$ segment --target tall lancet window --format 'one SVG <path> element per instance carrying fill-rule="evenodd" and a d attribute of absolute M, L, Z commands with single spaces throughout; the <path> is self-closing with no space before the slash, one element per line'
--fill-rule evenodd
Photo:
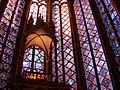
<path fill-rule="evenodd" d="M 6 8 L 0 21 L 0 88 L 4 88 L 5 84 L 6 86 L 6 81 L 9 76 L 9 72 L 11 68 L 12 61 L 15 47 L 17 35 L 18 35 L 21 19 L 23 12 L 25 4 L 25 0 L 8 0 L 8 2 Z"/>
<path fill-rule="evenodd" d="M 54 2 L 54 5 L 52 13 L 52 19 L 54 23 L 55 27 L 55 31 L 56 41 L 57 39 L 56 43 L 57 42 L 57 47 L 56 48 L 58 48 L 57 52 L 58 62 L 59 60 L 58 65 L 59 65 L 58 69 L 59 67 L 58 74 L 58 78 L 59 76 L 58 81 L 63 81 L 63 77 L 62 74 L 63 76 L 62 63 L 62 58 L 61 54 L 62 56 L 61 45 L 61 39 L 60 24 L 60 18 L 59 7 L 58 3 L 59 4 L 58 2 Z M 56 78 L 56 69 L 55 71 L 56 66 L 57 65 L 55 65 L 57 61 L 56 62 L 55 56 L 56 54 L 55 49 L 54 47 L 52 50 L 53 54 L 52 52 L 52 78 L 54 82 Z M 58 43 L 57 41 L 59 40 L 59 41 Z"/>
<path fill-rule="evenodd" d="M 46 22 L 46 9 L 47 11 L 46 6 L 47 5 L 46 0 L 32 0 L 32 1 L 29 14 L 29 18 L 30 18 L 32 14 L 34 21 L 34 26 L 36 24 L 37 18 L 41 15 L 42 16 L 44 21 Z"/>
<path fill-rule="evenodd" d="M 90 7 L 89 2 L 88 0 L 75 0 L 74 3 L 74 7 L 76 19 L 77 27 L 79 35 L 80 45 L 81 49 L 84 68 L 86 80 L 87 89 L 90 90 L 99 90 L 97 89 L 105 90 L 110 89 L 108 90 L 113 90 L 113 88 L 110 75 L 109 72 L 108 66 L 106 60 L 106 59 L 103 48 L 98 31 L 92 12 Z"/>
<path fill-rule="evenodd" d="M 73 52 L 73 48 L 72 39 L 71 30 L 69 14 L 67 2 L 67 0 L 60 0 L 59 2 L 55 1 L 53 4 L 52 15 L 52 20 L 55 26 L 55 31 L 56 41 L 56 45 L 57 43 L 55 50 L 56 48 L 55 52 L 56 50 L 57 58 L 55 59 L 53 59 L 53 81 L 55 79 L 54 76 L 56 76 L 57 77 L 59 82 L 63 82 L 68 83 L 71 85 L 71 89 L 76 90 L 77 90 L 76 76 L 75 65 Z M 56 65 L 54 64 L 56 61 Z M 56 71 L 54 69 L 57 68 Z M 54 58 L 54 55 L 53 56 Z"/>
<path fill-rule="evenodd" d="M 102 19 L 106 29 L 110 42 L 113 49 L 114 53 L 115 54 L 119 69 L 120 72 L 120 17 L 118 13 L 115 9 L 115 8 L 112 3 L 111 0 L 95 0 L 97 5 Z"/>

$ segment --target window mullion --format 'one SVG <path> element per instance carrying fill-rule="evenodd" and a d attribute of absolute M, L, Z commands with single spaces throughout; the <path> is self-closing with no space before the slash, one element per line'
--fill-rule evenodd
<path fill-rule="evenodd" d="M 35 46 L 33 46 L 32 50 L 33 48 L 32 53 L 32 59 L 31 68 L 31 72 L 35 72 L 33 71 L 34 69 L 34 64 L 35 52 Z"/>
<path fill-rule="evenodd" d="M 119 44 L 120 46 L 120 40 L 119 42 L 120 39 L 118 35 L 117 30 L 115 27 L 111 17 L 109 13 L 105 4 L 103 0 L 101 0 L 101 2 L 103 5 L 107 15 L 113 28 L 115 34 Z"/>
<path fill-rule="evenodd" d="M 86 31 L 88 39 L 89 44 L 92 57 L 93 61 L 94 69 L 95 69 L 96 79 L 98 85 L 98 89 L 101 90 L 100 85 L 98 74 L 96 65 L 95 60 L 94 52 L 93 51 L 92 44 L 90 38 L 89 32 L 88 31 L 87 24 L 85 18 L 84 12 L 82 7 L 81 0 L 79 0 L 80 4 L 80 6 L 82 13 L 84 21 Z"/>
<path fill-rule="evenodd" d="M 7 30 L 7 34 L 6 35 L 5 40 L 2 46 L 2 49 L 0 57 L 0 62 L 1 62 L 4 51 L 4 50 L 8 37 L 10 31 L 11 25 L 12 24 L 15 13 L 19 0 L 17 0 L 12 14 L 9 25 Z M 4 16 L 3 15 L 3 17 L 4 17 Z"/>
<path fill-rule="evenodd" d="M 61 5 L 59 5 L 59 9 L 60 17 L 60 27 L 61 39 L 61 47 L 62 51 L 61 49 L 62 55 L 62 62 L 63 74 L 63 81 L 65 84 L 65 75 L 64 62 L 64 58 L 63 45 L 63 41 L 62 28 L 62 22 L 61 9 Z"/>

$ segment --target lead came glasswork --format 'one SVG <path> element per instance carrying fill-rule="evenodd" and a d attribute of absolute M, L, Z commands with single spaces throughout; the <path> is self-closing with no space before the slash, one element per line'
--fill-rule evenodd
<path fill-rule="evenodd" d="M 30 71 L 31 67 L 32 59 L 32 48 L 27 48 L 29 49 L 26 49 L 24 53 L 26 53 L 24 55 L 23 68 L 22 70 L 25 71 Z"/>
<path fill-rule="evenodd" d="M 52 81 L 55 81 L 57 76 L 56 75 L 56 69 L 55 71 L 56 66 L 55 63 L 56 65 L 55 56 L 55 48 L 52 48 Z"/>
<path fill-rule="evenodd" d="M 0 40 L 1 40 L 0 44 L 0 55 L 2 55 L 2 60 L 0 62 L 0 88 L 4 88 L 6 85 L 6 81 L 9 76 L 9 70 L 10 72 L 13 56 L 14 50 L 15 48 L 16 40 L 18 33 L 21 20 L 21 18 L 23 13 L 25 2 L 24 0 L 18 0 L 18 3 L 17 0 L 9 0 L 7 6 L 7 8 L 6 8 L 0 23 Z M 16 3 L 17 5 L 16 10 L 15 7 Z M 15 14 L 12 13 L 15 11 Z M 12 23 L 9 22 L 12 21 Z M 10 28 L 7 27 L 11 26 L 10 27 Z M 1 52 L 2 51 L 3 49 L 3 52 Z M 12 17 L 13 15 L 13 19 Z M 4 48 L 3 46 L 4 44 Z"/>
<path fill-rule="evenodd" d="M 113 23 L 115 27 L 115 28 L 117 31 L 119 38 L 120 36 L 120 17 L 116 11 L 113 5 L 112 6 L 112 2 L 109 0 L 104 0 L 104 1 L 102 4 L 101 0 L 95 0 L 100 13 L 102 19 L 105 26 L 105 28 L 107 32 L 107 34 L 109 38 L 109 40 L 111 44 L 113 50 L 116 57 L 116 58 L 118 65 L 120 71 L 120 62 L 119 64 L 120 60 L 120 47 L 119 40 L 116 35 L 115 32 L 115 31 L 110 21 L 110 19 L 112 19 L 114 23 Z M 103 4 L 104 3 L 105 3 L 105 7 L 104 8 Z M 112 17 L 110 18 L 109 16 L 108 18 L 108 14 Z M 108 11 L 105 10 L 106 7 Z M 107 11 L 108 13 L 109 14 L 106 13 Z"/>
<path fill-rule="evenodd" d="M 46 10 L 47 12 L 46 7 L 45 5 L 41 5 L 39 8 L 39 17 L 41 13 L 41 16 L 43 16 L 43 20 L 46 21 Z"/>
<path fill-rule="evenodd" d="M 112 0 L 104 0 L 104 2 L 106 6 L 107 10 L 108 10 L 111 17 L 117 30 L 117 32 L 120 38 L 120 17 L 116 11 L 111 1 Z"/>
<path fill-rule="evenodd" d="M 62 25 L 62 29 L 63 43 L 63 48 L 64 58 L 64 62 L 65 76 L 65 82 L 70 84 L 74 90 L 75 89 L 76 89 L 77 84 L 76 81 L 76 75 L 75 66 L 73 52 L 72 40 L 71 35 L 71 29 L 69 15 L 68 8 L 67 4 L 64 4 L 64 2 L 61 6 L 61 11 Z"/>
<path fill-rule="evenodd" d="M 28 79 L 46 81 L 50 81 L 64 83 L 70 85 L 70 90 L 77 90 L 81 89 L 92 90 L 113 90 L 119 87 L 119 81 L 117 75 L 118 75 L 117 71 L 117 67 L 113 67 L 108 59 L 111 54 L 106 49 L 110 48 L 114 50 L 109 51 L 115 54 L 111 57 L 116 59 L 118 64 L 119 70 L 120 46 L 119 40 L 120 34 L 120 17 L 115 4 L 114 0 L 93 0 L 94 2 L 87 0 L 30 0 L 7 0 L 2 12 L 0 16 L 0 89 L 5 89 L 9 78 L 16 76 L 18 77 L 14 79 L 19 79 L 20 71 L 23 79 Z M 35 26 L 39 16 L 46 22 L 55 35 L 55 38 L 53 38 L 54 45 L 51 49 L 49 56 L 49 61 L 45 61 L 48 60 L 45 52 L 39 47 L 34 45 L 27 47 L 24 51 L 24 56 L 20 56 L 23 55 L 23 51 L 22 51 L 23 47 L 19 45 L 18 46 L 19 42 L 17 42 L 17 37 L 22 36 L 23 38 L 25 34 L 23 34 L 27 24 L 26 20 L 21 19 L 28 17 L 27 20 L 28 22 L 29 20 L 32 15 L 34 21 L 33 26 Z M 102 33 L 97 26 L 103 24 L 102 30 L 107 36 L 102 37 Z M 109 40 L 110 44 L 108 48 L 106 46 L 104 41 L 104 37 Z M 97 10 L 100 15 L 94 19 L 93 12 L 96 14 Z M 93 7 L 94 4 L 96 4 L 96 11 L 92 11 Z M 12 71 L 11 69 L 12 65 L 16 65 L 17 69 L 13 67 Z M 19 51 L 19 55 L 15 53 L 15 49 Z M 25 42 L 20 39 L 20 43 L 25 44 Z M 54 30 L 52 29 L 51 24 L 54 24 Z M 100 23 L 96 22 L 100 19 L 97 18 L 101 18 Z M 25 5 L 29 6 L 24 9 Z M 107 61 L 109 61 L 109 65 L 108 67 Z M 116 71 L 116 75 L 114 74 L 114 70 Z M 31 6 L 28 5 L 31 1 Z M 22 63 L 18 64 L 17 63 L 22 61 Z M 82 54 L 80 55 L 74 55 L 75 54 Z M 14 58 L 16 61 L 13 63 Z M 115 62 L 112 63 L 116 66 Z M 69 20 L 73 18 L 75 20 Z M 22 16 L 24 11 L 24 16 Z M 108 70 L 110 66 L 110 71 Z M 9 73 L 10 75 L 12 77 L 9 77 Z M 23 61 L 21 58 L 23 57 Z M 17 67 L 21 67 L 20 69 Z M 76 20 L 76 22 L 73 21 Z M 114 88 L 113 86 L 114 83 Z M 20 50 L 19 47 L 20 46 Z"/>
<path fill-rule="evenodd" d="M 36 72 L 43 73 L 44 71 L 44 62 L 45 64 L 44 57 L 44 51 L 42 51 L 39 47 L 35 46 L 31 46 L 33 47 L 30 47 L 25 50 L 23 63 L 22 70 L 24 73 L 25 71 L 32 72 Z"/>
<path fill-rule="evenodd" d="M 75 0 L 74 3 L 74 7 L 76 18 L 77 25 L 79 36 L 80 44 L 81 46 L 82 56 L 84 63 L 85 72 L 86 78 L 87 88 L 89 89 L 93 89 L 97 90 L 98 87 L 97 86 L 96 78 L 95 74 L 94 67 L 91 54 L 89 43 L 86 31 L 84 24 L 85 24 L 83 18 L 82 12 L 80 6 L 79 0 Z"/>
<path fill-rule="evenodd" d="M 36 24 L 37 16 L 38 7 L 36 3 L 33 3 L 31 6 L 29 15 L 29 19 L 31 15 L 32 15 L 34 22 L 33 24 L 35 25 Z"/>
<path fill-rule="evenodd" d="M 89 89 L 93 89 L 97 90 L 98 88 L 97 89 L 96 75 L 95 77 L 96 73 L 94 72 L 94 68 L 96 66 L 97 70 L 98 76 L 99 81 L 101 90 L 106 89 L 111 89 L 109 90 L 113 89 L 112 83 L 111 80 L 109 73 L 109 72 L 106 60 L 103 49 L 99 36 L 95 22 L 94 18 L 93 17 L 92 12 L 90 7 L 89 2 L 88 0 L 81 0 L 81 3 L 82 7 L 81 9 L 79 0 L 75 0 L 74 5 L 75 12 L 76 16 L 76 20 L 77 24 L 78 32 L 80 36 L 79 35 L 80 42 L 83 58 L 85 71 L 87 87 Z M 94 55 L 94 59 L 93 58 L 92 56 L 91 58 L 91 50 L 89 46 L 90 42 L 92 46 L 92 51 Z M 95 59 L 95 63 L 96 65 L 94 66 L 93 65 L 93 59 L 94 61 Z M 88 36 L 90 39 L 90 41 L 88 41 Z M 85 24 L 86 22 L 86 24 L 87 25 L 85 29 Z M 82 8 L 83 10 L 83 14 L 81 10 Z M 84 13 L 84 17 L 83 19 L 83 15 Z M 85 18 L 85 22 L 84 21 Z M 87 33 L 88 31 L 88 35 Z"/>
<path fill-rule="evenodd" d="M 53 17 L 52 19 L 54 23 L 55 27 L 55 32 L 57 43 L 57 59 L 58 63 L 57 64 L 59 69 L 58 70 L 58 81 L 63 82 L 63 74 L 62 67 L 63 69 L 62 62 L 62 55 L 61 51 L 62 53 L 61 46 L 61 38 L 60 25 L 60 18 L 59 11 L 60 13 L 59 8 L 59 6 L 57 5 L 55 5 L 53 8 L 52 18 Z M 58 3 L 54 3 L 56 4 Z"/>
<path fill-rule="evenodd" d="M 35 25 L 38 17 L 41 15 L 42 16 L 44 21 L 46 22 L 46 10 L 47 12 L 46 6 L 46 2 L 44 0 L 42 1 L 36 0 L 32 0 L 32 1 L 29 14 L 29 19 L 31 16 L 32 15 L 34 22 L 33 24 Z"/>
<path fill-rule="evenodd" d="M 57 60 L 58 76 L 58 80 L 59 82 L 63 82 L 63 77 L 65 77 L 65 78 L 65 82 L 70 84 L 71 85 L 71 89 L 74 90 L 76 90 L 77 89 L 76 76 L 75 66 L 73 54 L 73 48 L 72 44 L 71 29 L 69 15 L 68 7 L 66 2 L 68 1 L 64 0 L 61 0 L 60 5 L 58 2 L 54 2 L 55 4 L 53 8 L 52 16 L 53 14 L 52 19 L 53 20 L 55 27 L 55 34 L 57 41 Z M 63 49 L 62 46 L 62 42 L 63 44 Z M 65 73 L 65 76 L 64 75 L 63 73 Z M 61 14 L 61 15 L 59 14 L 60 12 Z M 63 70 L 64 68 L 64 72 Z M 54 69 L 54 66 L 53 67 Z M 54 76 L 54 73 L 53 74 Z"/>

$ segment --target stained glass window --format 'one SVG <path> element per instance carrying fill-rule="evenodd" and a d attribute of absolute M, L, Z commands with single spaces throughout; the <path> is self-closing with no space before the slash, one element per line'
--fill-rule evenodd
<path fill-rule="evenodd" d="M 58 78 L 59 76 L 58 80 L 61 81 L 63 81 L 63 74 L 62 67 L 63 69 L 62 64 L 62 56 L 61 43 L 61 38 L 60 25 L 60 20 L 59 7 L 60 6 L 56 5 L 53 7 L 54 12 L 53 10 L 53 18 L 54 16 L 53 20 L 55 25 L 55 30 L 56 28 L 55 33 L 57 41 L 57 49 L 58 47 L 57 52 L 57 56 L 58 54 L 57 58 L 58 64 L 57 62 L 59 70 L 58 71 Z M 59 41 L 59 42 L 58 43 L 58 41 Z"/>
<path fill-rule="evenodd" d="M 107 64 L 106 59 L 104 52 L 103 47 L 101 43 L 100 37 L 97 29 L 93 15 L 90 7 L 89 2 L 88 0 L 81 0 L 79 3 L 79 0 L 75 0 L 74 3 L 74 7 L 76 19 L 77 26 L 79 35 L 80 45 L 82 53 L 82 57 L 83 61 L 85 74 L 86 79 L 87 89 L 92 90 L 98 90 L 98 88 L 101 88 L 101 90 L 108 89 L 112 90 L 113 88 L 110 76 L 109 71 Z"/>
<path fill-rule="evenodd" d="M 115 9 L 115 8 L 112 3 L 111 0 L 104 0 L 104 3 L 111 17 L 111 19 L 112 19 L 116 29 L 117 29 L 117 32 L 120 38 L 120 17 Z"/>
<path fill-rule="evenodd" d="M 49 8 L 48 12 L 48 16 L 53 16 L 48 18 L 50 22 L 54 24 L 55 28 L 55 41 L 54 46 L 52 49 L 52 63 L 50 61 L 48 67 L 47 66 L 45 60 L 45 53 L 42 49 L 37 46 L 31 46 L 25 49 L 23 59 L 22 70 L 22 74 L 25 72 L 34 73 L 30 75 L 36 75 L 37 72 L 43 74 L 48 72 L 47 79 L 51 80 L 48 76 L 52 77 L 52 81 L 57 81 L 61 83 L 69 84 L 71 86 L 71 90 L 79 90 L 77 86 L 81 84 L 81 81 L 85 82 L 87 90 L 114 90 L 113 85 L 118 86 L 113 83 L 118 81 L 110 71 L 107 62 L 108 61 L 105 54 L 105 46 L 103 49 L 103 44 L 101 39 L 99 30 L 97 27 L 96 21 L 92 12 L 89 2 L 91 0 L 49 0 L 51 1 L 45 0 L 31 0 L 31 4 L 29 8 L 28 21 L 32 15 L 34 21 L 33 25 L 36 25 L 37 19 L 41 16 L 46 23 L 47 21 L 47 8 Z M 16 39 L 19 33 L 20 24 L 24 26 L 21 22 L 22 14 L 23 16 L 23 11 L 28 11 L 23 9 L 27 0 L 7 0 L 6 6 L 0 18 L 0 89 L 5 87 L 7 83 L 7 79 L 9 78 L 9 74 L 11 69 L 13 59 L 14 53 L 15 49 L 20 47 L 15 47 L 16 43 Z M 93 0 L 95 1 L 100 14 L 101 19 L 107 34 L 106 38 L 108 37 L 113 50 L 113 52 L 117 61 L 119 69 L 120 71 L 120 44 L 119 40 L 120 34 L 120 16 L 116 9 L 115 5 L 113 5 L 114 0 Z M 81 56 L 73 54 L 80 53 L 76 49 L 80 50 Z M 77 39 L 79 45 L 75 46 Z M 73 33 L 80 37 L 74 37 Z M 74 23 L 71 19 L 77 20 Z M 84 62 L 82 63 L 74 63 L 76 62 Z M 72 7 L 74 12 L 71 12 Z M 74 48 L 76 51 L 72 52 Z M 47 68 L 51 67 L 51 63 L 53 68 Z M 83 78 L 80 76 L 85 75 Z M 85 68 L 81 68 L 82 65 Z M 84 70 L 79 72 L 78 70 Z M 0 0 L 0 4 L 1 2 L 3 0 Z M 112 71 L 114 67 L 110 70 Z M 112 82 L 112 78 L 113 80 L 115 82 Z M 52 76 L 51 74 L 52 69 Z M 74 17 L 75 14 L 75 19 Z M 72 28 L 72 33 L 71 31 Z M 77 81 L 78 78 L 78 83 Z"/>
<path fill-rule="evenodd" d="M 9 0 L 7 4 L 7 6 L 3 14 L 3 16 L 0 22 L 0 88 L 2 88 L 6 85 L 6 81 L 9 76 L 9 72 L 11 68 L 12 60 L 15 47 L 17 35 L 18 35 L 19 28 L 21 20 L 22 15 L 23 13 L 25 2 L 24 0 Z"/>
<path fill-rule="evenodd" d="M 58 2 L 53 3 L 56 4 L 53 8 L 53 11 L 52 16 L 55 17 L 51 19 L 55 22 L 54 23 L 56 31 L 55 29 L 56 43 L 57 41 L 56 45 L 57 43 L 57 48 L 59 49 L 56 50 L 57 52 L 57 56 L 58 64 L 57 62 L 58 66 L 58 67 L 56 65 L 55 54 L 55 48 L 51 49 L 53 50 L 52 57 L 52 71 L 53 75 L 52 76 L 54 82 L 56 78 L 56 77 L 60 77 L 58 78 L 58 82 L 59 81 L 63 82 L 63 74 L 62 67 L 63 69 L 62 64 L 62 58 L 61 43 L 61 39 L 60 24 L 60 20 L 59 7 Z M 55 71 L 56 66 L 58 68 L 59 68 L 58 72 L 58 76 L 57 76 L 56 75 L 56 69 Z"/>
<path fill-rule="evenodd" d="M 54 3 L 53 8 L 52 19 L 55 26 L 55 34 L 57 42 L 57 47 L 56 45 L 57 53 L 57 64 L 58 72 L 57 70 L 58 76 L 58 81 L 61 82 L 69 83 L 72 87 L 70 88 L 75 90 L 77 89 L 76 76 L 75 66 L 73 54 L 73 47 L 72 42 L 71 31 L 70 20 L 69 15 L 68 6 L 66 2 L 66 0 L 61 0 L 61 4 L 60 4 L 57 2 Z M 53 75 L 55 74 L 53 71 Z M 55 67 L 54 65 L 53 68 Z"/>
<path fill-rule="evenodd" d="M 56 69 L 56 65 L 55 54 L 55 48 L 53 48 L 52 51 L 52 81 L 55 81 L 57 77 L 55 67 Z"/>
<path fill-rule="evenodd" d="M 23 73 L 24 71 L 31 72 L 35 72 L 44 73 L 44 62 L 45 64 L 44 59 L 44 51 L 40 49 L 40 48 L 36 46 L 31 46 L 33 47 L 30 47 L 25 50 L 23 64 L 22 69 Z"/>
<path fill-rule="evenodd" d="M 112 3 L 111 0 L 95 0 L 100 13 L 102 19 L 105 26 L 105 28 L 107 32 L 109 39 L 115 55 L 116 56 L 117 64 L 118 62 L 119 69 L 120 71 L 120 41 L 119 43 L 120 35 L 120 17 L 115 9 L 115 8 Z"/>
<path fill-rule="evenodd" d="M 32 14 L 34 21 L 34 26 L 36 24 L 37 18 L 41 15 L 42 16 L 44 21 L 46 21 L 46 9 L 47 11 L 46 6 L 46 2 L 43 0 L 44 1 L 38 0 L 32 0 L 32 1 L 29 14 L 29 18 L 30 18 Z"/>

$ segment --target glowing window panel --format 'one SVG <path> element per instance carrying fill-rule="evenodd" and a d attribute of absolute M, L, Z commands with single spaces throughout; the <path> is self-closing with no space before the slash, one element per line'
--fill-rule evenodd
<path fill-rule="evenodd" d="M 119 68 L 120 65 L 120 61 L 119 60 L 120 54 L 119 50 L 120 52 L 120 47 L 119 42 L 115 34 L 115 32 L 110 22 L 108 15 L 107 15 L 104 7 L 101 1 L 102 0 L 96 0 L 96 3 L 100 13 L 102 19 L 105 26 L 105 28 L 107 32 L 111 45 L 113 49 L 114 53 L 115 54 L 119 69 L 120 67 Z M 120 33 L 119 31 L 120 29 L 120 18 L 114 8 L 111 2 L 111 1 L 108 0 L 108 1 L 105 0 L 106 4 L 106 6 L 109 10 L 109 14 L 110 14 L 112 19 L 115 24 L 115 26 L 119 33 Z M 108 8 L 108 6 L 111 7 L 111 11 L 110 8 Z"/>
<path fill-rule="evenodd" d="M 39 0 L 32 0 L 32 2 L 37 2 Z"/>
<path fill-rule="evenodd" d="M 26 49 L 24 53 L 25 53 L 24 56 L 23 67 L 23 71 L 30 71 L 31 69 L 32 58 L 32 54 L 33 52 L 32 48 L 27 48 L 29 49 Z"/>
<path fill-rule="evenodd" d="M 96 65 L 98 75 L 99 83 L 100 83 L 100 87 L 102 90 L 105 89 L 113 89 L 113 88 L 107 65 L 106 59 L 104 53 L 99 36 L 95 22 L 94 18 L 93 17 L 92 13 L 88 0 L 81 1 L 82 8 L 83 10 L 83 14 L 81 11 L 80 4 L 79 4 L 80 2 L 76 0 L 74 3 L 75 12 L 76 16 L 76 19 L 78 30 L 80 40 L 81 48 L 83 56 L 84 65 L 86 78 L 87 88 L 90 89 L 97 89 L 97 85 L 95 75 L 94 68 Z M 94 60 L 91 54 L 91 50 L 89 44 L 93 45 L 92 46 L 92 51 L 94 55 Z M 96 64 L 94 67 L 92 61 L 95 60 L 95 64 Z M 90 41 L 88 41 L 88 36 L 90 39 Z M 85 28 L 85 24 L 86 22 L 86 27 L 88 28 Z M 84 14 L 84 18 L 83 17 Z M 85 20 L 83 19 L 85 18 Z"/>
<path fill-rule="evenodd" d="M 0 23 L 0 42 L 1 40 L 0 45 L 1 48 L 0 49 L 0 53 L 1 55 L 2 45 L 4 43 L 6 35 L 8 31 L 7 28 L 8 30 L 8 25 L 10 24 L 11 16 L 12 18 L 12 13 L 14 9 L 16 2 L 16 0 L 9 0 L 8 5 L 7 3 L 7 8 L 6 8 Z"/>
<path fill-rule="evenodd" d="M 34 46 L 27 48 L 25 51 L 23 63 L 22 69 L 23 73 L 25 71 L 31 72 L 35 72 L 44 73 L 44 62 L 45 64 L 44 59 L 44 52 L 40 49 L 38 48 L 40 47 Z"/>
<path fill-rule="evenodd" d="M 30 8 L 29 19 L 32 14 L 32 16 L 34 21 L 33 25 L 34 24 L 35 26 L 37 19 L 38 5 L 36 3 L 33 3 Z"/>
<path fill-rule="evenodd" d="M 56 79 L 56 68 L 55 70 L 56 66 L 55 63 L 56 65 L 55 57 L 55 48 L 53 46 L 52 51 L 52 81 L 55 81 Z"/>
<path fill-rule="evenodd" d="M 9 0 L 6 8 L 0 23 L 0 42 L 1 40 L 0 45 L 0 54 L 2 55 L 2 59 L 0 65 L 0 88 L 4 88 L 6 85 L 6 81 L 9 76 L 9 72 L 11 68 L 12 60 L 15 47 L 17 35 L 18 33 L 21 20 L 22 15 L 23 13 L 25 2 L 24 0 L 18 0 L 18 3 L 17 0 Z M 15 14 L 12 13 L 15 11 Z M 10 21 L 12 21 L 11 25 L 10 22 Z M 10 26 L 9 30 L 8 27 L 8 26 Z M 4 47 L 2 46 L 4 43 Z M 17 7 L 16 5 L 17 3 Z M 12 17 L 13 15 L 13 19 Z M 4 52 L 1 52 L 2 51 Z"/>
<path fill-rule="evenodd" d="M 98 86 L 97 88 L 97 83 L 95 73 L 94 67 L 92 66 L 94 66 L 93 63 L 91 53 L 88 39 L 86 31 L 84 24 L 85 24 L 84 21 L 82 13 L 80 6 L 79 0 L 75 0 L 74 3 L 74 7 L 76 18 L 77 25 L 79 36 L 80 44 L 82 53 L 82 57 L 83 59 L 85 72 L 86 80 L 87 88 L 92 90 L 93 89 L 97 90 Z"/>
<path fill-rule="evenodd" d="M 60 0 L 61 3 L 67 2 L 67 0 Z"/>
<path fill-rule="evenodd" d="M 65 82 L 70 84 L 70 85 L 73 87 L 71 88 L 76 90 L 77 89 L 76 76 L 75 65 L 74 61 L 73 48 L 72 44 L 71 29 L 70 22 L 68 8 L 67 4 L 63 3 L 61 6 L 61 15 L 62 25 L 62 29 L 63 43 L 63 47 L 64 61 L 65 76 Z"/>
<path fill-rule="evenodd" d="M 61 38 L 60 25 L 60 19 L 59 10 L 59 6 L 57 5 L 55 5 L 53 9 L 52 17 L 54 18 L 52 18 L 55 26 L 55 33 L 57 44 L 57 63 L 58 61 L 57 65 L 59 69 L 58 70 L 58 81 L 62 82 L 63 80 L 63 70 L 62 59 L 62 55 L 61 51 L 62 53 L 61 44 Z"/>
<path fill-rule="evenodd" d="M 68 8 L 67 4 L 64 2 L 68 2 L 66 0 L 62 0 L 60 3 L 59 5 L 59 3 L 55 1 L 53 5 L 52 18 L 53 22 L 55 26 L 55 33 L 57 45 L 56 47 L 57 55 L 57 65 L 58 81 L 61 82 L 65 82 L 70 84 L 72 90 L 76 90 L 77 89 L 76 76 L 75 66 L 73 54 L 73 48 L 72 44 L 71 29 L 69 15 Z M 53 69 L 54 71 L 56 66 L 54 65 L 55 61 L 54 59 L 53 64 Z M 56 70 L 53 74 L 55 77 L 55 75 Z M 65 81 L 63 81 L 63 78 L 65 77 Z M 64 75 L 63 73 L 65 73 L 65 76 Z M 60 14 L 61 12 L 61 16 Z M 62 47 L 63 45 L 63 49 Z M 53 56 L 54 58 L 54 55 Z"/>
<path fill-rule="evenodd" d="M 15 14 L 13 19 L 13 23 L 11 25 L 11 29 L 10 27 L 9 33 L 6 44 L 4 51 L 4 53 L 9 54 L 11 56 L 13 56 L 13 51 L 15 47 L 16 40 L 19 29 L 20 24 L 22 15 L 21 14 L 22 12 L 23 13 L 24 6 L 25 2 L 23 1 L 19 1 L 18 3 L 19 7 L 16 8 Z M 8 53 L 9 50 L 11 50 L 11 53 Z M 12 61 L 10 58 L 9 61 Z M 7 51 L 7 49 L 8 49 L 8 50 Z M 4 54 L 3 53 L 3 55 L 4 55 Z M 4 59 L 3 58 L 3 60 L 4 60 Z M 20 13 L 20 12 L 21 12 L 21 13 Z"/>
<path fill-rule="evenodd" d="M 46 6 L 45 5 L 41 5 L 39 8 L 39 15 L 40 13 L 42 17 L 43 15 L 43 19 L 46 23 Z"/>
<path fill-rule="evenodd" d="M 44 52 L 38 48 L 35 48 L 35 55 L 34 59 L 33 72 L 38 72 L 43 73 L 44 71 Z"/>
<path fill-rule="evenodd" d="M 107 10 L 108 10 L 111 17 L 117 30 L 117 32 L 120 38 L 120 17 L 114 7 L 111 1 L 112 0 L 104 0 L 104 2 L 106 6 Z"/>
<path fill-rule="evenodd" d="M 85 0 L 81 2 L 82 4 L 82 6 L 84 13 L 87 26 L 87 27 L 91 41 L 92 46 L 94 54 L 96 64 L 98 72 L 99 80 L 101 89 L 113 89 L 112 83 L 111 80 L 109 73 L 109 71 L 107 65 L 106 59 L 104 53 L 103 48 L 101 44 L 101 43 L 97 29 L 94 18 L 93 17 L 92 12 L 90 8 L 90 6 L 88 2 L 88 0 Z M 104 70 L 104 73 L 101 72 Z M 107 77 L 104 77 L 105 76 Z"/>
<path fill-rule="evenodd" d="M 32 15 L 34 21 L 33 25 L 34 24 L 35 26 L 37 19 L 40 15 L 40 13 L 42 18 L 43 16 L 43 19 L 46 23 L 46 9 L 47 11 L 46 6 L 46 2 L 44 1 L 37 0 L 33 0 L 31 4 L 29 15 L 29 16 L 28 20 L 31 16 Z"/>

